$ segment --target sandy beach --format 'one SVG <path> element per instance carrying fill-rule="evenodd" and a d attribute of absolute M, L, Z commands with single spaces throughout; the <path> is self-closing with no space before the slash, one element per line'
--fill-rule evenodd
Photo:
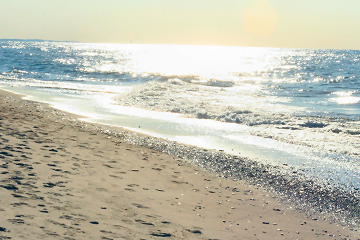
<path fill-rule="evenodd" d="M 96 125 L 78 120 L 76 116 L 54 109 L 44 104 L 23 100 L 19 96 L 0 90 L 0 239 L 165 239 L 338 239 L 359 239 L 358 231 L 336 224 L 316 219 L 307 218 L 305 214 L 290 210 L 293 206 L 280 204 L 271 194 L 258 187 L 249 185 L 243 181 L 235 181 L 218 177 L 178 158 L 124 141 L 100 131 L 95 131 Z"/>

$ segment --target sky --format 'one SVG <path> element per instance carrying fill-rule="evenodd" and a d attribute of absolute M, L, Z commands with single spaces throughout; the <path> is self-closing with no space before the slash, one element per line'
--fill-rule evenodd
<path fill-rule="evenodd" d="M 62 41 L 73 41 L 103 43 L 173 44 L 198 45 L 238 46 L 267 47 L 300 48 L 339 49 L 360 49 L 360 0 L 187 0 L 37 0 L 0 0 L 0 39 L 40 39 Z"/>

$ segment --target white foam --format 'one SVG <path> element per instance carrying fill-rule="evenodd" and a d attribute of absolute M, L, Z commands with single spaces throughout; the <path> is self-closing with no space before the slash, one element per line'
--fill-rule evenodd
<path fill-rule="evenodd" d="M 302 108 L 289 107 L 277 103 L 286 101 L 286 99 L 269 96 L 259 95 L 256 93 L 262 91 L 260 85 L 240 85 L 229 88 L 213 87 L 190 83 L 177 79 L 169 79 L 168 81 L 162 82 L 151 82 L 135 87 L 129 91 L 114 98 L 117 104 L 144 109 L 157 112 L 173 112 L 182 114 L 188 117 L 202 119 L 208 119 L 251 126 L 250 131 L 252 135 L 269 138 L 276 139 L 283 142 L 314 147 L 318 149 L 323 149 L 328 151 L 349 154 L 360 155 L 360 139 L 358 138 L 360 131 L 360 124 L 338 119 L 334 121 L 333 119 L 324 117 L 312 117 L 306 116 L 300 117 L 294 114 Z"/>
<path fill-rule="evenodd" d="M 170 79 L 165 82 L 150 82 L 133 88 L 130 92 L 120 95 L 115 98 L 119 105 L 132 106 L 157 111 L 181 113 L 193 118 L 214 119 L 219 121 L 253 124 L 265 123 L 270 120 L 260 117 L 259 112 L 264 116 L 264 112 L 267 113 L 279 111 L 284 112 L 292 112 L 294 108 L 272 104 L 286 101 L 286 98 L 279 98 L 272 96 L 260 96 L 254 93 L 261 90 L 260 86 L 239 85 L 231 88 L 223 87 L 215 87 L 205 86 L 201 84 L 188 83 L 178 79 Z"/>
<path fill-rule="evenodd" d="M 14 87 L 25 87 L 38 88 L 61 91 L 65 92 L 66 91 L 82 91 L 93 92 L 114 93 L 118 94 L 130 91 L 132 87 L 125 86 L 107 85 L 103 85 L 99 84 L 97 85 L 93 85 L 80 82 L 86 79 L 80 79 L 76 82 L 58 81 L 47 81 L 32 79 L 20 79 L 0 76 L 0 83 Z"/>

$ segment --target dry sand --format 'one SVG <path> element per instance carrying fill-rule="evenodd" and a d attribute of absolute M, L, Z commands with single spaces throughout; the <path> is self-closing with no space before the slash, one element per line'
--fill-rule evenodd
<path fill-rule="evenodd" d="M 335 239 L 358 239 L 358 232 L 345 227 L 323 221 L 308 219 L 304 214 L 292 211 L 290 205 L 282 205 L 266 191 L 254 186 L 248 186 L 245 182 L 219 178 L 212 173 L 206 172 L 180 159 L 117 139 L 104 133 L 94 132 L 92 124 L 71 120 L 74 116 L 31 101 L 22 100 L 17 96 L 4 91 L 0 92 L 0 239 L 167 239 Z"/>

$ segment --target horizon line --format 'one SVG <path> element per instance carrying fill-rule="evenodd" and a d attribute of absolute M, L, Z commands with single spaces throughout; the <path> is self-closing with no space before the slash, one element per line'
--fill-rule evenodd
<path fill-rule="evenodd" d="M 261 46 L 263 47 L 255 46 L 251 46 L 229 45 L 212 45 L 190 44 L 180 44 L 158 43 L 135 43 L 132 41 L 128 43 L 120 42 L 115 43 L 113 42 L 86 42 L 71 40 L 53 40 L 39 39 L 33 38 L 35 39 L 7 38 L 1 38 L 0 41 L 13 41 L 34 42 L 56 42 L 77 43 L 98 44 L 113 44 L 134 45 L 163 45 L 184 46 L 201 46 L 222 47 L 241 47 L 262 48 L 268 48 L 289 49 L 302 49 L 323 50 L 343 50 L 360 51 L 360 47 L 359 49 L 341 48 L 315 48 L 297 47 L 299 48 L 293 47 L 267 47 Z"/>

